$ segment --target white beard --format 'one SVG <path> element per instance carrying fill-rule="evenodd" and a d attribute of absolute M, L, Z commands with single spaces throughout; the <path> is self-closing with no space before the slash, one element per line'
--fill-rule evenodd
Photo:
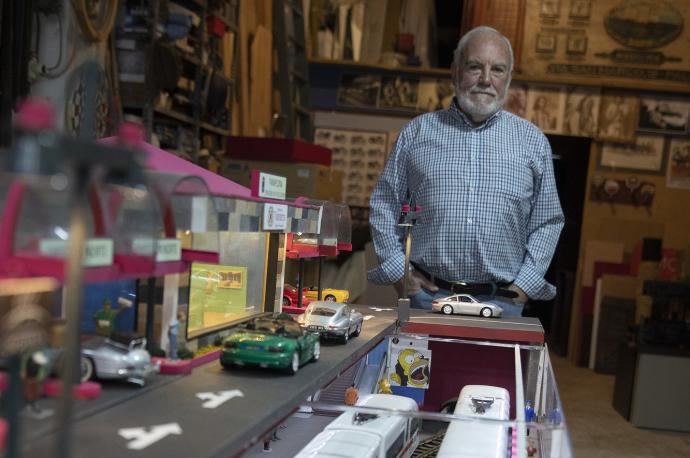
<path fill-rule="evenodd" d="M 476 89 L 475 87 L 465 91 L 461 90 L 456 84 L 456 94 L 459 106 L 465 113 L 469 115 L 472 120 L 476 122 L 481 122 L 488 118 L 501 109 L 505 101 L 508 90 L 508 86 L 507 85 L 503 93 L 498 95 L 489 103 L 476 102 L 471 99 L 470 95 L 472 91 Z"/>

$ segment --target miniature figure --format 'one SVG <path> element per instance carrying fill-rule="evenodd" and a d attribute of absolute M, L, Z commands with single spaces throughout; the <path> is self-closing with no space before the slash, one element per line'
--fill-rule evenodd
<path fill-rule="evenodd" d="M 182 311 L 178 311 L 175 317 L 174 316 L 168 328 L 169 348 L 170 348 L 169 355 L 169 359 L 176 360 L 178 359 L 178 353 L 177 355 L 178 345 L 177 338 L 179 330 L 180 324 L 182 322 L 185 320 L 185 316 Z"/>
<path fill-rule="evenodd" d="M 354 383 L 349 387 L 347 388 L 345 392 L 344 399 L 345 405 L 351 406 L 355 405 L 359 397 L 359 393 L 357 388 L 356 388 Z"/>
<path fill-rule="evenodd" d="M 344 303 L 325 301 L 317 301 L 311 303 L 306 309 L 304 314 L 297 317 L 297 322 L 303 327 L 310 331 L 319 333 L 322 337 L 339 339 L 342 343 L 346 343 L 352 335 L 354 338 L 360 334 L 363 322 L 363 315 L 355 310 L 349 305 Z"/>
<path fill-rule="evenodd" d="M 480 302 L 472 296 L 468 294 L 457 294 L 443 298 L 437 299 L 432 301 L 432 311 L 441 312 L 447 315 L 456 314 L 478 315 L 484 317 L 500 317 L 504 310 L 498 305 L 488 302 Z"/>
<path fill-rule="evenodd" d="M 124 300 L 118 301 L 120 305 L 120 309 L 112 309 L 111 300 L 107 297 L 103 302 L 103 308 L 99 310 L 94 314 L 95 326 L 95 330 L 98 335 L 109 337 L 114 329 L 116 316 L 125 309 L 131 307 L 132 303 L 133 302 Z"/>

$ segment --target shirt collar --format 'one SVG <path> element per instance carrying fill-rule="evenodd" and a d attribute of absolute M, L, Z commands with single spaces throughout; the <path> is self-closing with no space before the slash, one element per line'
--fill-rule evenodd
<path fill-rule="evenodd" d="M 465 114 L 459 106 L 458 102 L 457 97 L 454 97 L 452 102 L 448 110 L 452 116 L 453 116 L 469 127 L 471 129 L 482 129 L 489 126 L 493 124 L 499 119 L 502 114 L 503 110 L 500 109 L 480 124 L 476 125 L 472 122 L 470 118 Z"/>

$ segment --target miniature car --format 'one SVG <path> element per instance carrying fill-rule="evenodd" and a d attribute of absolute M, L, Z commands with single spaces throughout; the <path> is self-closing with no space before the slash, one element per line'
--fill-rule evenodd
<path fill-rule="evenodd" d="M 301 307 L 298 307 L 298 293 L 297 289 L 293 286 L 286 283 L 284 286 L 282 301 L 282 311 L 288 313 L 299 314 L 303 313 L 306 307 L 310 302 L 310 300 L 303 291 L 302 300 Z"/>
<path fill-rule="evenodd" d="M 329 288 L 322 288 L 322 299 L 326 301 L 341 302 L 347 302 L 349 299 L 349 291 L 345 290 L 341 290 Z M 311 287 L 303 289 L 304 294 L 311 300 L 318 300 L 318 287 L 313 286 Z"/>
<path fill-rule="evenodd" d="M 503 310 L 501 307 L 495 304 L 487 302 L 480 302 L 472 296 L 468 294 L 458 294 L 432 301 L 432 311 L 441 312 L 447 315 L 455 314 L 478 315 L 485 317 L 501 317 Z"/>
<path fill-rule="evenodd" d="M 363 315 L 352 308 L 348 304 L 328 301 L 315 301 L 308 306 L 304 314 L 297 317 L 297 322 L 302 326 L 309 331 L 319 333 L 322 337 L 340 339 L 344 344 L 349 340 L 350 336 L 355 337 L 359 335 L 361 331 L 363 320 Z"/>
<path fill-rule="evenodd" d="M 86 381 L 93 378 L 102 379 L 122 379 L 141 386 L 145 385 L 147 378 L 152 374 L 158 372 L 159 366 L 152 363 L 150 355 L 146 349 L 146 338 L 137 334 L 115 332 L 108 338 L 98 336 L 91 339 L 82 344 L 81 355 L 81 380 Z"/>
<path fill-rule="evenodd" d="M 245 327 L 224 339 L 220 361 L 223 368 L 227 369 L 233 365 L 257 365 L 261 367 L 285 369 L 289 374 L 294 374 L 298 371 L 299 367 L 309 361 L 317 361 L 320 356 L 320 344 L 318 335 L 306 331 L 300 327 L 298 323 L 291 319 L 269 317 L 253 318 Z"/>

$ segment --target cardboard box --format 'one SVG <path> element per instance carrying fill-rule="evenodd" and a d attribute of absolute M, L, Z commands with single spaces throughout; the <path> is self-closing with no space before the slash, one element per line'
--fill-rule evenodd
<path fill-rule="evenodd" d="M 292 198 L 302 196 L 338 203 L 342 202 L 342 189 L 343 175 L 341 171 L 332 170 L 326 166 L 314 164 L 240 160 L 225 158 L 221 170 L 221 175 L 239 184 L 249 187 L 251 186 L 251 170 L 258 170 L 287 178 L 287 197 Z"/>

